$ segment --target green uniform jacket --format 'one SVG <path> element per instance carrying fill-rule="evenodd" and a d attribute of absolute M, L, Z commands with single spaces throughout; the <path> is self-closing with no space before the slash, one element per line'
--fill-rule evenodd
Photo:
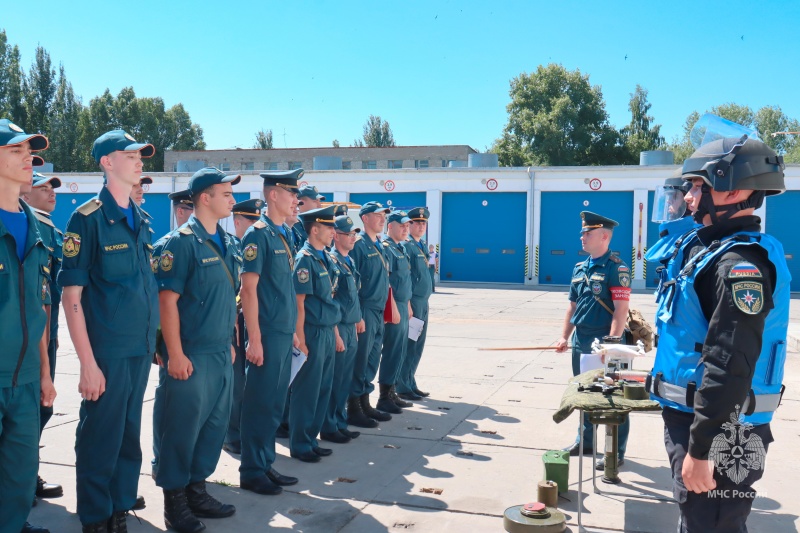
<path fill-rule="evenodd" d="M 366 309 L 383 310 L 387 302 L 389 287 L 388 264 L 383 254 L 383 244 L 377 246 L 366 234 L 357 238 L 353 249 L 349 254 L 361 276 L 361 285 L 359 293 L 359 297 L 362 310 Z"/>
<path fill-rule="evenodd" d="M 579 328 L 593 331 L 603 330 L 606 336 L 610 330 L 612 315 L 597 300 L 595 296 L 608 306 L 612 311 L 615 307 L 612 298 L 612 290 L 617 289 L 629 290 L 630 284 L 630 271 L 623 261 L 610 251 L 593 261 L 589 258 L 576 264 L 573 271 L 569 296 L 570 301 L 576 302 L 576 309 L 570 322 Z"/>
<path fill-rule="evenodd" d="M 50 254 L 40 233 L 40 226 L 31 208 L 24 201 L 19 201 L 28 221 L 27 243 L 23 263 L 19 261 L 14 240 L 3 223 L 0 220 L 0 336 L 2 343 L 0 350 L 0 388 L 24 385 L 38 381 L 40 377 L 40 364 L 39 343 L 45 330 L 47 318 L 43 306 L 47 298 L 50 270 L 48 265 Z"/>
<path fill-rule="evenodd" d="M 263 217 L 249 228 L 242 238 L 243 273 L 255 273 L 260 275 L 257 288 L 259 309 L 259 324 L 262 331 L 274 331 L 280 333 L 291 334 L 295 332 L 297 313 L 296 295 L 293 282 L 294 260 L 291 245 L 269 218 Z"/>
<path fill-rule="evenodd" d="M 63 258 L 62 254 L 63 234 L 52 222 L 50 214 L 32 207 L 32 209 L 40 224 L 40 233 L 50 253 L 50 265 L 49 300 L 45 303 L 51 305 L 50 324 L 50 340 L 57 338 L 58 328 L 59 307 L 61 300 L 61 289 L 57 282 L 57 276 L 60 271 Z"/>
<path fill-rule="evenodd" d="M 432 281 L 428 267 L 428 256 L 427 247 L 422 240 L 418 242 L 412 238 L 410 238 L 402 244 L 410 261 L 411 272 L 412 294 L 412 299 L 426 300 L 431 296 L 433 289 Z"/>
<path fill-rule="evenodd" d="M 304 306 L 305 310 L 305 324 L 323 327 L 331 327 L 340 323 L 341 315 L 339 304 L 334 300 L 334 293 L 337 289 L 339 275 L 339 266 L 328 258 L 327 252 L 323 251 L 324 260 L 320 258 L 318 253 L 307 240 L 296 257 L 295 266 L 294 285 L 297 294 L 305 294 Z"/>
<path fill-rule="evenodd" d="M 394 293 L 394 297 L 397 302 L 405 302 L 409 301 L 412 295 L 412 288 L 410 258 L 407 254 L 405 249 L 402 243 L 397 243 L 390 239 L 384 241 L 385 249 L 385 255 L 389 264 L 390 276 L 390 283 Z"/>
<path fill-rule="evenodd" d="M 362 319 L 358 291 L 360 287 L 360 275 L 352 259 L 348 264 L 347 257 L 341 255 L 335 247 L 331 253 L 331 258 L 337 265 L 339 269 L 340 275 L 337 289 L 335 293 L 335 300 L 339 305 L 342 317 L 339 323 L 346 324 L 354 324 L 358 322 Z"/>
<path fill-rule="evenodd" d="M 156 334 L 159 322 L 158 291 L 153 273 L 151 229 L 148 215 L 132 202 L 135 230 L 131 230 L 124 214 L 107 188 L 103 187 L 98 195 L 81 206 L 70 216 L 64 236 L 62 270 L 57 278 L 61 287 L 84 286 L 81 299 L 91 345 L 96 357 L 111 358 L 126 358 L 154 353 Z"/>
<path fill-rule="evenodd" d="M 188 354 L 215 354 L 229 349 L 234 337 L 234 326 L 236 318 L 236 295 L 238 291 L 242 259 L 234 241 L 218 224 L 217 231 L 225 244 L 224 252 L 220 250 L 199 221 L 192 215 L 188 221 L 172 234 L 160 253 L 159 266 L 156 277 L 160 291 L 168 290 L 181 295 L 177 303 L 180 320 L 180 333 L 183 351 Z"/>

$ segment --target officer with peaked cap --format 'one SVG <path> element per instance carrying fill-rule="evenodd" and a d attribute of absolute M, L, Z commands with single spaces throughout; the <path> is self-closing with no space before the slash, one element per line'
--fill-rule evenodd
<path fill-rule="evenodd" d="M 790 275 L 783 246 L 773 237 L 762 232 L 755 210 L 763 205 L 765 197 L 785 191 L 783 158 L 761 141 L 745 136 L 738 138 L 722 138 L 701 146 L 683 165 L 683 178 L 693 185 L 685 197 L 696 222 L 704 225 L 681 244 L 666 269 L 672 282 L 661 288 L 668 292 L 659 301 L 658 316 L 671 316 L 661 324 L 659 342 L 649 385 L 651 397 L 663 406 L 664 440 L 672 471 L 673 493 L 680 510 L 679 531 L 747 531 L 746 522 L 756 495 L 753 485 L 763 476 L 768 451 L 773 440 L 770 423 L 782 398 L 790 297 Z M 744 448 L 744 457 L 735 451 Z"/>
<path fill-rule="evenodd" d="M 123 130 L 113 130 L 95 139 L 91 155 L 103 170 L 107 182 L 96 197 L 81 205 L 69 219 L 63 245 L 64 262 L 58 280 L 63 289 L 63 301 L 70 332 L 81 366 L 79 390 L 83 398 L 76 440 L 77 510 L 85 532 L 126 531 L 126 514 L 136 503 L 141 461 L 140 434 L 142 404 L 151 362 L 155 351 L 155 337 L 159 322 L 158 292 L 151 264 L 152 249 L 149 219 L 130 198 L 131 188 L 141 180 L 142 158 L 152 157 L 156 151 L 152 145 L 139 143 Z"/>
<path fill-rule="evenodd" d="M 317 209 L 321 207 L 321 202 L 325 200 L 325 196 L 319 194 L 316 186 L 306 185 L 299 188 L 298 194 L 299 206 L 299 212 L 302 213 L 313 209 Z M 302 222 L 292 226 L 297 236 L 297 241 L 298 251 L 307 238 Z"/>
<path fill-rule="evenodd" d="M 205 487 L 207 477 L 216 469 L 227 427 L 221 421 L 229 419 L 232 383 L 232 360 L 235 356 L 231 342 L 236 316 L 236 303 L 242 259 L 235 243 L 219 225 L 219 221 L 229 216 L 234 204 L 232 186 L 240 181 L 240 176 L 227 176 L 217 168 L 204 168 L 195 173 L 189 181 L 195 212 L 188 222 L 171 235 L 161 252 L 157 274 L 163 336 L 168 349 L 165 364 L 168 374 L 164 384 L 165 393 L 155 400 L 163 402 L 161 426 L 157 429 L 161 440 L 160 459 L 155 483 L 164 491 L 165 521 L 168 527 L 184 533 L 204 529 L 198 518 L 225 518 L 235 513 L 235 507 L 220 502 L 208 494 Z"/>
<path fill-rule="evenodd" d="M 28 134 L 8 119 L 1 119 L 0 124 L 0 182 L 5 193 L 0 199 L 0 268 L 4 275 L 0 275 L 0 334 L 4 344 L 4 357 L 0 358 L 0 449 L 3 467 L 0 471 L 0 528 L 12 532 L 26 531 L 39 533 L 48 531 L 26 523 L 36 485 L 38 461 L 39 418 L 40 406 L 50 407 L 55 397 L 47 354 L 47 316 L 43 306 L 47 303 L 50 252 L 45 244 L 33 211 L 20 197 L 23 186 L 31 186 L 33 152 L 48 148 L 48 138 L 38 134 Z"/>
<path fill-rule="evenodd" d="M 419 400 L 430 394 L 420 390 L 417 385 L 415 376 L 424 348 L 427 334 L 429 307 L 428 302 L 433 290 L 432 280 L 428 267 L 428 246 L 424 239 L 426 235 L 430 213 L 426 207 L 419 207 L 407 211 L 410 222 L 408 239 L 402 243 L 410 262 L 411 270 L 412 293 L 410 301 L 413 316 L 423 321 L 422 331 L 416 341 L 408 339 L 405 357 L 397 379 L 396 387 L 398 395 L 401 399 L 415 401 Z"/>
<path fill-rule="evenodd" d="M 367 202 L 360 207 L 360 215 L 365 228 L 356 240 L 353 250 L 349 254 L 361 276 L 361 287 L 359 291 L 359 298 L 362 316 L 365 322 L 365 331 L 358 336 L 358 345 L 354 367 L 352 384 L 347 410 L 349 424 L 357 427 L 370 428 L 376 427 L 379 421 L 391 421 L 391 415 L 371 407 L 368 396 L 374 389 L 372 381 L 377 374 L 384 334 L 384 310 L 388 302 L 389 290 L 389 266 L 384 254 L 384 245 L 379 236 L 384 228 L 387 214 L 390 210 L 377 202 Z"/>
<path fill-rule="evenodd" d="M 562 353 L 567 351 L 567 341 L 571 336 L 572 346 L 571 350 L 573 375 L 580 374 L 580 354 L 591 353 L 591 344 L 594 339 L 602 339 L 606 336 L 619 337 L 623 335 L 628 313 L 631 281 L 630 268 L 609 248 L 614 229 L 618 222 L 604 216 L 583 210 L 580 214 L 582 224 L 580 236 L 583 250 L 589 255 L 585 260 L 577 263 L 573 270 L 569 295 L 569 306 L 566 313 L 561 337 L 556 344 L 556 352 Z M 592 452 L 593 427 L 585 414 L 583 424 L 583 435 L 584 451 Z M 619 427 L 619 465 L 623 462 L 629 428 L 629 420 Z M 573 456 L 579 454 L 579 438 L 567 448 Z"/>
<path fill-rule="evenodd" d="M 175 220 L 175 227 L 176 229 L 186 223 L 193 212 L 194 208 L 191 198 L 191 190 L 185 190 L 173 192 L 168 195 L 172 203 Z"/>
<path fill-rule="evenodd" d="M 246 349 L 247 373 L 241 416 L 241 434 L 242 448 L 240 474 L 240 487 L 261 494 L 280 494 L 283 486 L 297 483 L 297 478 L 281 475 L 272 468 L 275 458 L 275 431 L 280 423 L 287 394 L 291 367 L 292 348 L 298 342 L 295 332 L 297 317 L 296 293 L 294 287 L 294 259 L 289 241 L 291 232 L 284 224 L 285 219 L 293 213 L 297 205 L 297 181 L 303 174 L 302 168 L 293 171 L 261 173 L 264 182 L 263 193 L 268 213 L 247 230 L 242 240 L 244 263 L 243 267 L 241 296 L 242 308 L 247 326 L 248 341 Z"/>
<path fill-rule="evenodd" d="M 309 357 L 292 382 L 292 399 L 289 413 L 290 455 L 304 462 L 318 462 L 322 456 L 328 456 L 333 452 L 329 449 L 320 447 L 316 438 L 322 426 L 330 398 L 336 350 L 344 346 L 337 330 L 341 315 L 339 305 L 334 299 L 339 279 L 339 268 L 330 258 L 325 249 L 332 244 L 334 233 L 334 206 L 323 207 L 299 214 L 308 238 L 296 257 L 294 271 L 294 284 L 297 295 L 298 320 L 297 325 L 298 349 Z"/>
<path fill-rule="evenodd" d="M 410 220 L 405 211 L 395 210 L 388 215 L 388 237 L 385 241 L 385 256 L 389 266 L 392 297 L 395 301 L 400 320 L 386 324 L 378 378 L 380 390 L 379 400 L 376 406 L 379 410 L 394 414 L 402 414 L 401 407 L 411 407 L 412 404 L 401 399 L 397 396 L 395 388 L 406 353 L 408 337 L 408 324 L 412 311 L 410 302 L 412 290 L 410 259 L 403 245 L 408 236 Z"/>
<path fill-rule="evenodd" d="M 349 254 L 361 229 L 354 227 L 353 221 L 346 213 L 335 217 L 334 245 L 330 257 L 338 267 L 340 275 L 337 290 L 334 297 L 341 310 L 341 318 L 337 328 L 341 343 L 336 352 L 333 374 L 333 380 L 330 399 L 320 435 L 323 440 L 338 443 L 345 443 L 359 436 L 360 432 L 348 430 L 346 406 L 349 397 L 357 348 L 357 335 L 364 332 L 365 326 L 361 311 L 358 295 L 360 284 L 360 275 Z"/>
<path fill-rule="evenodd" d="M 62 185 L 60 178 L 54 176 L 48 177 L 34 171 L 32 184 L 28 191 L 23 193 L 22 198 L 33 210 L 36 217 L 40 223 L 40 232 L 45 239 L 45 243 L 51 251 L 49 289 L 50 302 L 49 309 L 49 334 L 48 353 L 51 379 L 54 380 L 57 357 L 58 339 L 58 321 L 61 298 L 61 289 L 57 283 L 57 275 L 60 271 L 63 258 L 62 254 L 63 234 L 53 223 L 51 219 L 51 214 L 56 205 L 56 197 L 55 190 Z M 63 487 L 59 484 L 47 483 L 39 476 L 37 480 L 36 496 L 42 498 L 51 498 L 63 496 Z M 40 406 L 40 437 L 45 426 L 52 416 L 53 412 L 52 406 Z"/>
<path fill-rule="evenodd" d="M 237 317 L 237 321 L 235 345 L 236 355 L 233 366 L 233 386 L 231 411 L 223 449 L 237 455 L 241 453 L 241 441 L 240 432 L 241 410 L 246 375 L 245 362 L 245 349 L 247 338 L 244 317 L 240 308 Z M 247 229 L 260 219 L 264 203 L 262 199 L 252 198 L 235 204 L 232 211 L 235 231 L 235 235 L 230 236 L 235 241 L 241 255 L 241 241 Z"/>

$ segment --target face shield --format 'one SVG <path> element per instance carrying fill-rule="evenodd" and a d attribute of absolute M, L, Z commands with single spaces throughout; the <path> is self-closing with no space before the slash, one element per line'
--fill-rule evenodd
<path fill-rule="evenodd" d="M 651 218 L 652 222 L 661 223 L 669 222 L 683 218 L 687 205 L 684 197 L 686 193 L 683 189 L 669 185 L 663 185 L 656 188 L 654 196 L 653 208 Z"/>

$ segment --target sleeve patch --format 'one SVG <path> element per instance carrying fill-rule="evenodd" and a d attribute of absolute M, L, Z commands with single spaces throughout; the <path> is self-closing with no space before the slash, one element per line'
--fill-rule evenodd
<path fill-rule="evenodd" d="M 625 273 L 630 272 L 629 268 L 625 265 L 624 264 L 620 264 L 617 269 L 618 273 Z"/>
<path fill-rule="evenodd" d="M 78 234 L 69 232 L 65 234 L 64 241 L 62 247 L 62 252 L 65 257 L 70 258 L 77 256 L 80 250 L 81 237 Z"/>
<path fill-rule="evenodd" d="M 747 262 L 743 262 L 735 265 L 730 271 L 728 275 L 728 279 L 745 278 L 759 278 L 763 277 L 759 269 L 751 263 Z"/>
<path fill-rule="evenodd" d="M 733 299 L 737 308 L 746 314 L 755 315 L 762 311 L 764 302 L 763 295 L 763 288 L 762 283 L 758 282 L 743 281 L 733 283 L 731 287 Z"/>
<path fill-rule="evenodd" d="M 174 256 L 172 252 L 164 250 L 160 257 L 160 266 L 162 271 L 167 272 L 171 270 L 173 266 L 174 262 Z"/>
<path fill-rule="evenodd" d="M 244 259 L 248 261 L 253 261 L 257 257 L 257 253 L 258 249 L 256 244 L 250 244 L 245 247 L 243 251 Z"/>
<path fill-rule="evenodd" d="M 308 269 L 302 268 L 301 268 L 297 270 L 297 278 L 300 283 L 307 283 L 309 280 L 309 273 Z"/>
<path fill-rule="evenodd" d="M 613 301 L 628 301 L 630 298 L 631 289 L 628 287 L 611 287 L 610 289 Z"/>
<path fill-rule="evenodd" d="M 622 287 L 626 288 L 630 287 L 630 275 L 626 273 L 619 273 L 619 282 Z"/>

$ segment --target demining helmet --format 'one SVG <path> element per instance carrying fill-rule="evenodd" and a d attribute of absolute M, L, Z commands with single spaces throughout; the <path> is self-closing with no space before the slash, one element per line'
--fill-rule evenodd
<path fill-rule="evenodd" d="M 682 169 L 678 168 L 672 177 L 666 179 L 663 185 L 659 186 L 655 189 L 652 214 L 651 217 L 652 222 L 661 223 L 669 222 L 680 219 L 686 215 L 687 205 L 685 199 L 685 195 L 691 188 L 691 183 L 682 178 Z"/>
<path fill-rule="evenodd" d="M 693 128 L 691 138 L 697 149 L 683 164 L 682 179 L 689 181 L 699 177 L 704 181 L 699 209 L 694 213 L 694 220 L 701 224 L 705 214 L 709 214 L 713 223 L 727 219 L 740 210 L 761 207 L 766 196 L 779 194 L 785 191 L 783 157 L 759 140 L 756 132 L 713 115 L 704 115 Z M 710 194 L 711 187 L 717 191 L 749 190 L 754 191 L 745 201 L 716 207 Z"/>

